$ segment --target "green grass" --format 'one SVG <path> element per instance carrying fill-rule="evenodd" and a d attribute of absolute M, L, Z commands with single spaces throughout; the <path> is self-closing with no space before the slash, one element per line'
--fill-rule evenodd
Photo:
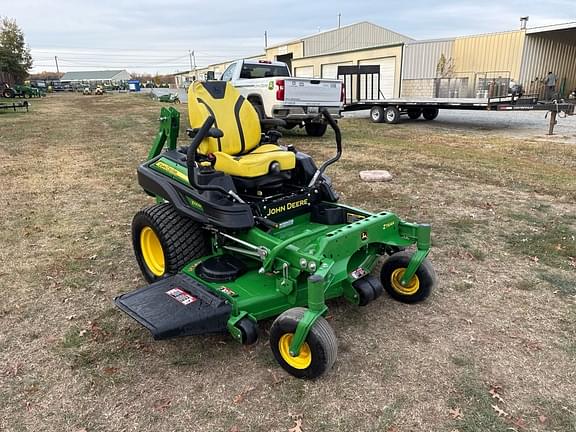
<path fill-rule="evenodd" d="M 547 271 L 542 271 L 537 274 L 539 279 L 545 282 L 549 285 L 550 289 L 564 296 L 576 296 L 576 275 L 572 272 L 572 278 L 559 272 L 558 271 L 554 273 Z"/>
<path fill-rule="evenodd" d="M 523 229 L 508 235 L 507 240 L 512 251 L 517 254 L 529 257 L 537 257 L 539 262 L 554 267 L 562 268 L 567 270 L 571 269 L 569 257 L 576 257 L 576 230 L 570 226 L 564 224 L 560 221 L 549 220 L 536 225 L 531 225 L 529 230 Z"/>
<path fill-rule="evenodd" d="M 453 408 L 457 407 L 461 409 L 462 413 L 462 419 L 454 420 L 451 425 L 460 432 L 504 432 L 509 431 L 510 426 L 505 420 L 498 416 L 492 407 L 495 403 L 489 392 L 490 388 L 479 377 L 476 371 L 469 366 L 460 376 L 456 383 L 456 394 L 452 396 L 449 405 Z"/>

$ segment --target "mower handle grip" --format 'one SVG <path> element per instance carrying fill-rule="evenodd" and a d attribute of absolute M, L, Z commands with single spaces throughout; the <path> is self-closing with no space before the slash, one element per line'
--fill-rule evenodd
<path fill-rule="evenodd" d="M 339 127 L 337 123 L 326 108 L 321 109 L 321 113 L 331 127 L 334 131 L 337 148 L 337 152 L 335 156 L 324 162 L 314 175 L 308 186 L 313 187 L 320 177 L 325 171 L 327 167 L 339 160 L 342 154 L 342 143 L 341 132 Z"/>

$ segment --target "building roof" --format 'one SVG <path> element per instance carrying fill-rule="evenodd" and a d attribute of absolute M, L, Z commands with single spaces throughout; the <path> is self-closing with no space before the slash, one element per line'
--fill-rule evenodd
<path fill-rule="evenodd" d="M 553 31 L 572 30 L 576 29 L 576 22 L 566 22 L 568 23 L 563 23 L 543 26 L 527 28 L 526 32 L 527 34 L 540 33 Z"/>
<path fill-rule="evenodd" d="M 95 80 L 113 80 L 118 75 L 123 73 L 128 74 L 125 70 L 105 70 L 101 71 L 88 71 L 66 72 L 60 81 L 72 81 Z"/>
<path fill-rule="evenodd" d="M 286 45 L 288 45 L 325 35 L 335 32 L 341 32 L 341 31 L 355 27 L 362 27 L 369 26 L 374 28 L 378 28 L 386 31 L 397 36 L 398 40 L 412 41 L 413 39 L 404 35 L 397 33 L 378 25 L 372 23 L 368 21 L 361 21 L 339 27 L 332 28 L 298 38 L 267 46 L 266 49 L 274 48 Z"/>

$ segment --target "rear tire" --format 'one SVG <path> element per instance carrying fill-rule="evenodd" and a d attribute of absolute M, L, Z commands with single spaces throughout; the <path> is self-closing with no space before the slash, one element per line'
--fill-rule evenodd
<path fill-rule="evenodd" d="M 168 276 L 178 273 L 187 263 L 208 253 L 209 245 L 207 236 L 200 224 L 179 214 L 171 203 L 163 203 L 144 208 L 135 215 L 132 224 L 132 239 L 134 251 L 138 264 L 145 279 L 151 283 Z"/>
<path fill-rule="evenodd" d="M 5 98 L 13 98 L 15 97 L 15 93 L 12 89 L 8 88 L 7 88 L 3 90 L 2 95 Z"/>
<path fill-rule="evenodd" d="M 423 109 L 423 118 L 429 121 L 436 119 L 439 113 L 439 110 L 436 108 L 427 108 Z"/>
<path fill-rule="evenodd" d="M 325 123 L 320 123 L 306 122 L 305 125 L 305 129 L 308 136 L 317 137 L 322 137 L 325 133 L 327 129 L 327 124 Z"/>
<path fill-rule="evenodd" d="M 370 111 L 370 115 L 372 122 L 377 123 L 383 123 L 385 118 L 384 109 L 380 106 L 373 106 Z"/>
<path fill-rule="evenodd" d="M 400 111 L 397 107 L 393 106 L 390 106 L 386 108 L 385 113 L 385 122 L 389 124 L 397 124 L 400 120 Z"/>

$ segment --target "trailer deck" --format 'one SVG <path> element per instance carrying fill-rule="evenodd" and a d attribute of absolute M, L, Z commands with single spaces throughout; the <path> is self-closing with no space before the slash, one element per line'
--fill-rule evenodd
<path fill-rule="evenodd" d="M 380 89 L 380 76 L 379 65 L 360 65 L 356 66 L 338 66 L 338 77 L 344 81 L 345 97 L 342 112 L 365 110 L 370 110 L 370 117 L 373 122 L 379 123 L 384 122 L 392 124 L 398 123 L 404 114 L 413 120 L 422 116 L 427 120 L 434 120 L 441 109 L 462 110 L 517 111 L 550 111 L 549 135 L 553 134 L 554 127 L 558 114 L 574 115 L 576 104 L 571 101 L 552 101 L 540 102 L 537 95 L 523 95 L 519 93 L 515 93 L 493 97 L 462 98 L 458 97 L 420 97 L 384 98 Z M 493 93 L 485 90 L 486 96 Z"/>
<path fill-rule="evenodd" d="M 29 110 L 29 104 L 26 100 L 21 102 L 12 102 L 8 103 L 0 102 L 0 110 L 12 110 L 16 112 L 19 108 L 25 109 L 27 113 Z"/>

